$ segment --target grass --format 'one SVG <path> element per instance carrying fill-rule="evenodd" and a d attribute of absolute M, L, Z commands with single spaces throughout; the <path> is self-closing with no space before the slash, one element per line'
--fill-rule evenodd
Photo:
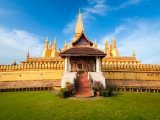
<path fill-rule="evenodd" d="M 98 100 L 83 101 L 67 99 L 63 99 L 56 96 L 57 95 L 50 94 L 51 91 L 36 91 L 38 92 L 32 91 L 34 92 L 12 92 L 0 93 L 0 120 L 38 120 L 45 119 L 50 120 L 57 119 L 61 119 L 65 120 L 70 119 L 78 119 L 82 120 L 87 119 L 93 120 L 102 119 L 114 119 L 112 120 L 119 119 L 136 120 L 140 119 L 141 120 L 145 119 L 152 120 L 150 119 L 156 120 L 160 119 L 160 94 L 156 93 L 144 93 L 122 92 L 117 92 L 121 94 L 115 95 L 111 97 L 98 99 Z"/>

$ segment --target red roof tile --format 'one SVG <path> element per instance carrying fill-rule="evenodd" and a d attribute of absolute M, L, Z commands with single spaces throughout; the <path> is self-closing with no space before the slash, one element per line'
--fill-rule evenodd
<path fill-rule="evenodd" d="M 60 56 L 106 56 L 106 54 L 102 51 L 98 49 L 87 47 L 73 47 L 75 48 L 71 48 L 61 53 L 60 52 Z"/>

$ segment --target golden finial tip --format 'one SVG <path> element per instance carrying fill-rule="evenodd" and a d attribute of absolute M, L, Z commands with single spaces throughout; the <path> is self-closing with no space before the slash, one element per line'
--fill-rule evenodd
<path fill-rule="evenodd" d="M 81 14 L 80 7 L 79 8 L 79 14 Z"/>

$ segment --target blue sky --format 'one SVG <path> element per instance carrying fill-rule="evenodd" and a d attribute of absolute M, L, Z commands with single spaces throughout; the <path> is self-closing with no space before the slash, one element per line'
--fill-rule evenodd
<path fill-rule="evenodd" d="M 132 56 L 132 47 L 134 50 L 136 55 L 136 59 L 142 61 L 142 64 L 160 64 L 160 1 L 158 0 L 0 0 L 0 64 L 9 64 L 13 63 L 15 59 L 19 63 L 21 61 L 25 61 L 28 49 L 30 50 L 30 57 L 41 57 L 45 44 L 45 40 L 48 35 L 49 42 L 50 40 L 53 44 L 55 37 L 57 42 L 57 50 L 58 50 L 64 47 L 65 39 L 69 45 L 69 42 L 73 39 L 75 32 L 76 23 L 78 18 L 79 8 L 81 8 L 82 20 L 85 32 L 88 38 L 92 41 L 97 41 L 99 49 L 104 50 L 104 42 L 106 37 L 108 42 L 112 41 L 114 36 L 117 42 L 117 47 L 119 51 L 120 56 Z"/>

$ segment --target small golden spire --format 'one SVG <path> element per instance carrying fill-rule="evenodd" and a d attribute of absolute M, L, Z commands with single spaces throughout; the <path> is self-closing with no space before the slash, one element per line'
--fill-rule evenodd
<path fill-rule="evenodd" d="M 105 51 L 109 50 L 108 43 L 106 39 L 105 40 L 105 44 L 104 42 L 105 47 Z"/>
<path fill-rule="evenodd" d="M 72 46 L 72 41 L 70 41 L 70 45 L 68 46 L 72 47 L 73 45 Z"/>
<path fill-rule="evenodd" d="M 113 48 L 117 48 L 116 45 L 116 41 L 113 35 Z"/>
<path fill-rule="evenodd" d="M 47 35 L 46 42 L 48 42 L 48 37 Z"/>
<path fill-rule="evenodd" d="M 56 43 L 56 36 L 54 42 Z"/>
<path fill-rule="evenodd" d="M 55 36 L 54 45 L 54 50 L 56 50 L 56 43 L 57 45 L 56 41 L 56 37 Z"/>
<path fill-rule="evenodd" d="M 110 52 L 112 49 L 112 45 L 110 40 Z"/>
<path fill-rule="evenodd" d="M 132 47 L 133 52 L 132 57 L 135 57 L 135 54 L 133 49 Z"/>
<path fill-rule="evenodd" d="M 113 40 L 115 40 L 114 36 L 113 35 Z"/>
<path fill-rule="evenodd" d="M 48 49 L 48 45 L 49 41 L 48 40 L 48 35 L 45 42 L 45 49 L 49 50 Z"/>
<path fill-rule="evenodd" d="M 50 40 L 49 50 L 50 50 L 52 49 L 52 45 Z"/>
<path fill-rule="evenodd" d="M 29 58 L 29 50 L 28 48 L 28 52 L 26 57 Z"/>
<path fill-rule="evenodd" d="M 97 48 L 97 43 L 95 38 L 95 40 L 94 47 Z"/>
<path fill-rule="evenodd" d="M 79 8 L 79 14 L 81 14 L 80 7 Z"/>
<path fill-rule="evenodd" d="M 29 50 L 28 48 L 28 52 L 26 56 L 26 61 L 30 60 L 29 59 Z"/>
<path fill-rule="evenodd" d="M 67 44 L 65 40 L 64 49 L 67 50 Z"/>

